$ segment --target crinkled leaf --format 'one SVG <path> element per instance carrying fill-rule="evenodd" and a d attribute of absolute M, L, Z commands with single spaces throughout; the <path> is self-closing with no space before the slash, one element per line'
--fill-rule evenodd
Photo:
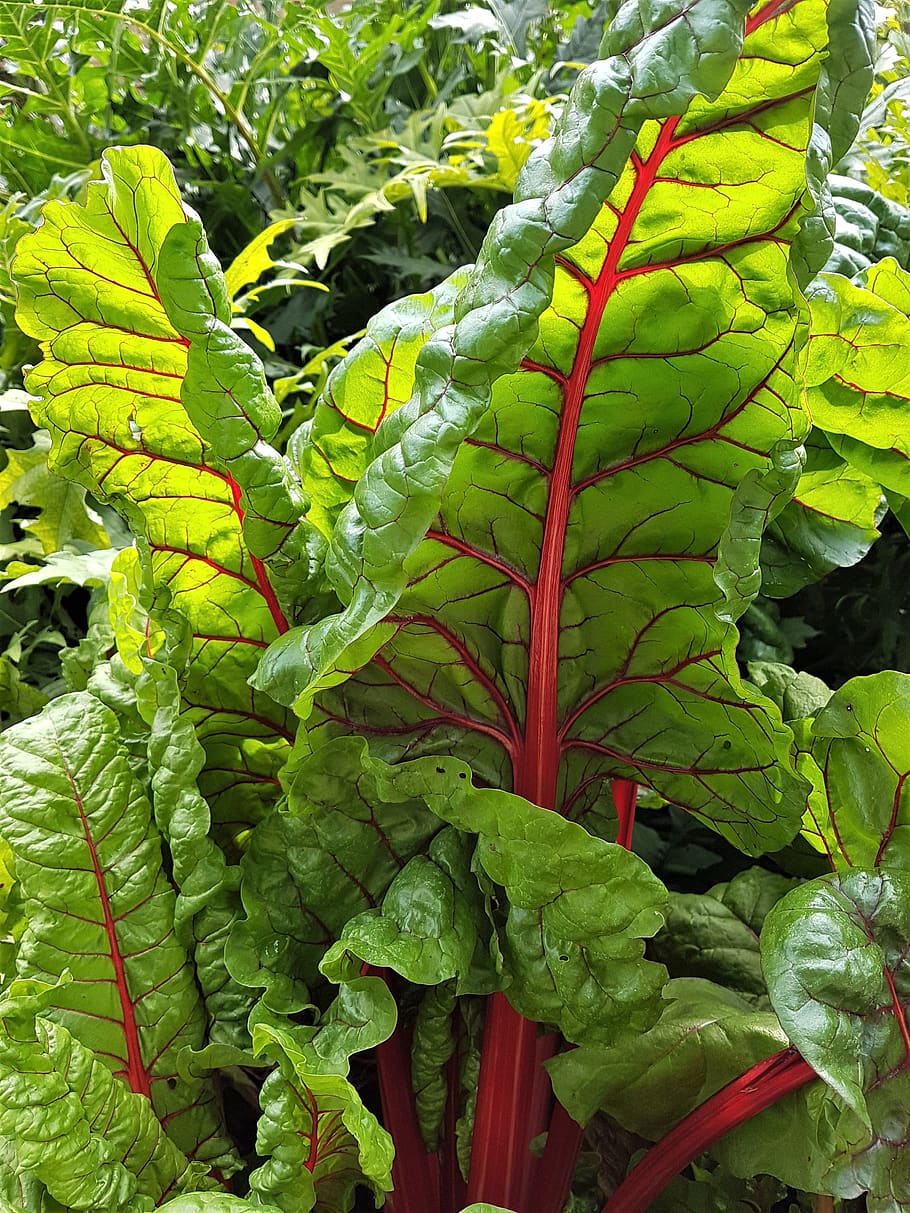
<path fill-rule="evenodd" d="M 207 1025 L 193 970 L 174 934 L 175 895 L 162 865 L 160 837 L 152 822 L 150 807 L 120 739 L 117 717 L 88 693 L 74 693 L 53 700 L 38 717 L 8 729 L 0 739 L 0 831 L 12 850 L 27 923 L 16 958 L 19 975 L 54 981 L 68 971 L 74 979 L 56 993 L 53 1016 L 135 1092 L 147 1096 L 177 1144 L 187 1153 L 231 1168 L 231 1151 L 223 1139 L 214 1088 L 209 1083 L 180 1080 L 176 1058 L 182 1046 L 199 1047 Z"/>
<path fill-rule="evenodd" d="M 41 1013 L 59 993 L 32 982 L 16 982 L 0 1003 L 0 1138 L 12 1145 L 18 1169 L 42 1184 L 61 1204 L 78 1208 L 114 1208 L 138 1212 L 154 1209 L 168 1193 L 214 1186 L 215 1181 L 206 1179 L 206 1165 L 191 1164 L 167 1137 L 148 1100 L 117 1081 L 105 1064 L 61 1025 L 41 1017 Z"/>
<path fill-rule="evenodd" d="M 898 870 L 855 870 L 817 879 L 791 892 L 768 915 L 762 937 L 762 955 L 772 1003 L 786 1033 L 807 1060 L 870 1130 L 868 1138 L 835 1155 L 825 1190 L 850 1198 L 868 1190 L 869 1213 L 891 1213 L 910 1201 L 910 1168 L 905 1157 L 910 1136 L 910 1034 L 907 1022 L 910 988 L 907 941 L 910 937 L 910 876 Z"/>
<path fill-rule="evenodd" d="M 273 813 L 254 829 L 242 862 L 242 895 L 246 918 L 234 927 L 228 949 L 229 967 L 236 978 L 247 985 L 265 987 L 264 1001 L 272 1010 L 288 1014 L 301 1010 L 310 1002 L 310 985 L 321 982 L 318 965 L 347 922 L 380 904 L 391 883 L 412 857 L 423 853 L 442 825 L 418 798 L 383 783 L 384 764 L 363 761 L 361 741 L 341 739 L 312 756 L 296 773 L 288 795 L 293 814 Z"/>
<path fill-rule="evenodd" d="M 263 1113 L 257 1128 L 257 1151 L 270 1158 L 250 1178 L 251 1188 L 258 1198 L 275 1204 L 284 1213 L 341 1213 L 351 1208 L 351 1198 L 357 1183 L 370 1187 L 377 1196 L 391 1189 L 392 1141 L 346 1079 L 314 1062 L 312 1054 L 298 1046 L 289 1032 L 263 1023 L 254 1029 L 254 1047 L 278 1062 L 278 1068 L 266 1079 L 261 1095 Z"/>
<path fill-rule="evenodd" d="M 738 16 L 720 5 L 695 4 L 682 22 L 662 12 L 660 30 L 643 29 L 646 12 L 624 7 L 608 38 L 608 59 L 581 75 L 554 139 L 534 151 L 520 177 L 516 204 L 499 213 L 455 310 L 455 324 L 435 332 L 417 357 L 412 399 L 382 420 L 374 437 L 332 416 L 335 447 L 342 453 L 365 441 L 372 459 L 332 530 L 327 566 L 345 613 L 282 639 L 267 652 L 254 681 L 306 714 L 313 695 L 356 665 L 350 645 L 384 649 L 360 675 L 319 696 L 311 727 L 365 733 L 385 759 L 456 750 L 488 782 L 572 815 L 606 792 L 603 780 L 619 776 L 648 784 L 703 817 L 751 854 L 783 845 L 793 834 L 804 796 L 788 760 L 788 738 L 774 709 L 741 685 L 733 657 L 736 630 L 717 619 L 714 573 L 734 491 L 747 475 L 772 471 L 772 453 L 800 436 L 804 427 L 794 377 L 804 314 L 786 269 L 788 247 L 800 224 L 813 93 L 826 34 L 822 6 L 808 0 L 777 13 L 768 5 L 750 18 L 746 57 L 736 65 Z M 375 401 L 378 359 L 364 359 L 365 394 Z M 758 543 L 751 540 L 736 569 L 757 561 Z M 347 393 L 357 398 L 352 364 Z"/>
<path fill-rule="evenodd" d="M 779 707 L 785 723 L 815 715 L 829 701 L 833 692 L 820 679 L 777 662 L 765 661 L 753 661 L 748 664 L 749 676 L 768 698 L 772 699 Z"/>
<path fill-rule="evenodd" d="M 118 148 L 102 158 L 103 182 L 88 185 L 83 204 L 52 202 L 45 207 L 43 225 L 20 241 L 14 269 L 19 291 L 18 324 L 41 341 L 44 359 L 28 376 L 37 419 L 52 432 L 51 468 L 111 503 L 146 540 L 157 605 L 181 612 L 193 633 L 193 653 L 183 678 L 184 702 L 208 755 L 201 786 L 218 819 L 246 824 L 261 814 L 263 801 L 270 801 L 291 734 L 285 713 L 245 684 L 260 654 L 285 624 L 263 565 L 249 551 L 242 535 L 243 491 L 187 417 L 179 398 L 187 368 L 187 344 L 168 321 L 155 284 L 161 247 L 170 228 L 188 223 L 169 164 L 151 148 Z"/>
<path fill-rule="evenodd" d="M 45 554 L 56 552 L 73 539 L 85 541 L 93 548 L 109 547 L 109 539 L 99 517 L 86 506 L 84 488 L 51 472 L 48 467 L 50 440 L 46 432 L 39 430 L 34 435 L 32 448 L 24 450 L 6 448 L 7 464 L 0 476 L 0 510 L 13 503 L 40 509 L 37 518 L 22 521 L 22 527 L 38 538 Z"/>
<path fill-rule="evenodd" d="M 839 567 L 850 567 L 865 556 L 879 535 L 877 527 L 886 511 L 880 484 L 844 461 L 823 440 L 807 444 L 807 459 L 792 499 L 776 517 L 763 536 L 761 556 L 762 593 L 773 598 L 787 597 Z"/>
<path fill-rule="evenodd" d="M 433 1152 L 438 1148 L 445 1110 L 448 1091 L 446 1067 L 455 1050 L 456 1044 L 453 1028 L 453 1018 L 456 1008 L 455 984 L 451 981 L 431 988 L 422 996 L 415 1018 L 411 1046 L 411 1071 L 415 1111 L 422 1136 L 429 1152 Z"/>
<path fill-rule="evenodd" d="M 864 181 L 831 174 L 828 179 L 835 208 L 835 239 L 834 248 L 824 268 L 828 273 L 840 273 L 850 278 L 886 257 L 892 257 L 906 269 L 910 258 L 910 210 L 873 189 Z"/>
<path fill-rule="evenodd" d="M 223 1193 L 194 1193 L 166 1202 L 162 1207 L 162 1213 L 251 1213 L 254 1209 L 258 1213 L 279 1213 L 277 1206 L 265 1204 L 260 1201 L 247 1200 Z"/>
<path fill-rule="evenodd" d="M 888 671 L 851 680 L 838 690 L 812 720 L 805 721 L 798 734 L 799 747 L 809 755 L 802 768 L 813 784 L 803 833 L 828 856 L 832 869 L 888 867 L 910 869 L 910 675 Z"/>
<path fill-rule="evenodd" d="M 808 399 L 814 423 L 825 431 L 833 447 L 846 461 L 889 490 L 905 496 L 910 495 L 910 442 L 906 422 L 907 403 L 910 398 L 910 276 L 890 257 L 861 274 L 855 283 L 831 273 L 819 275 L 808 292 L 812 311 L 812 333 L 807 371 Z"/>
<path fill-rule="evenodd" d="M 68 544 L 64 550 L 51 553 L 42 565 L 36 566 L 18 561 L 11 561 L 3 571 L 3 577 L 8 578 L 2 588 L 4 592 L 11 592 L 31 586 L 69 584 L 80 586 L 102 586 L 108 579 L 113 562 L 117 554 L 113 549 L 81 550 L 73 544 Z"/>
<path fill-rule="evenodd" d="M 439 818 L 478 838 L 473 862 L 490 881 L 504 889 L 507 900 L 497 941 L 508 1000 L 524 1017 L 558 1025 L 568 1040 L 602 1041 L 621 1029 L 632 1030 L 649 1026 L 658 1011 L 658 994 L 666 976 L 662 967 L 643 960 L 644 940 L 658 929 L 667 891 L 642 861 L 624 849 L 593 837 L 578 825 L 503 791 L 472 787 L 469 768 L 452 758 L 424 759 L 389 767 L 377 789 L 388 787 L 424 800 Z M 353 946 L 345 936 L 326 960 L 325 967 Z M 365 758 L 376 769 L 385 764 Z"/>
<path fill-rule="evenodd" d="M 585 1123 L 601 1108 L 625 1127 L 654 1141 L 668 1131 L 677 1121 L 750 1066 L 787 1046 L 787 1039 L 772 1012 L 758 1012 L 748 1002 L 705 980 L 683 979 L 669 982 L 663 993 L 668 1004 L 657 1023 L 647 1031 L 614 1047 L 583 1046 L 559 1055 L 546 1064 L 557 1097 L 577 1122 Z"/>
<path fill-rule="evenodd" d="M 240 869 L 227 864 L 222 851 L 209 836 L 210 812 L 195 783 L 206 759 L 188 718 L 182 712 L 176 675 L 169 666 L 148 661 L 137 685 L 137 704 L 150 729 L 148 755 L 151 772 L 151 789 L 156 822 L 168 846 L 177 893 L 174 911 L 176 937 L 194 958 L 196 976 L 204 996 L 210 1023 L 208 1042 L 247 1046 L 249 1039 L 246 1024 L 252 1001 L 251 993 L 234 980 L 227 970 L 225 952 L 230 930 L 240 914 Z"/>

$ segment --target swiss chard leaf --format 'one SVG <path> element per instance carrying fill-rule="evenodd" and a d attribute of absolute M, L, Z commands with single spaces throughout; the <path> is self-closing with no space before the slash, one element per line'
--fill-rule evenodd
<path fill-rule="evenodd" d="M 787 1046 L 787 1039 L 773 1013 L 757 1011 L 748 1002 L 710 982 L 697 979 L 677 979 L 665 986 L 664 996 L 669 1005 L 655 1026 L 617 1048 L 584 1046 L 562 1054 L 547 1063 L 557 1097 L 575 1119 L 584 1124 L 601 1107 L 626 1128 L 651 1139 L 658 1139 L 678 1120 L 751 1065 Z"/>
<path fill-rule="evenodd" d="M 432 335 L 417 358 L 412 399 L 382 420 L 371 444 L 372 460 L 334 526 L 326 567 L 346 608 L 344 614 L 284 638 L 267 652 L 254 680 L 305 715 L 317 694 L 313 731 L 366 733 L 377 753 L 388 759 L 454 751 L 470 761 L 481 780 L 577 817 L 615 775 L 652 785 L 754 854 L 791 838 L 804 799 L 777 712 L 739 682 L 733 654 L 736 632 L 716 616 L 718 548 L 739 482 L 772 468 L 771 451 L 800 433 L 804 425 L 794 382 L 803 311 L 784 267 L 803 212 L 805 154 L 825 27 L 822 8 L 808 1 L 781 11 L 766 5 L 749 18 L 746 57 L 734 67 L 737 36 L 710 4 L 694 6 L 688 32 L 672 20 L 656 34 L 622 20 L 613 26 L 604 50 L 627 55 L 584 73 L 553 141 L 535 151 L 520 178 L 516 205 L 501 212 L 455 309 L 455 324 Z M 341 484 L 346 453 L 363 448 L 365 429 L 332 412 L 333 451 Z M 656 86 L 668 47 L 686 72 Z M 380 646 L 382 651 L 358 676 L 319 696 Z M 376 399 L 376 360 L 364 359 L 365 394 Z M 620 98 L 614 71 L 632 72 Z"/>
<path fill-rule="evenodd" d="M 184 676 L 184 703 L 208 755 L 201 783 L 218 821 L 245 827 L 274 795 L 277 773 L 292 735 L 286 716 L 273 702 L 245 687 L 262 649 L 287 625 L 263 562 L 249 550 L 243 534 L 245 492 L 190 420 L 181 402 L 190 342 L 171 326 L 156 284 L 162 246 L 170 229 L 188 223 L 166 158 L 149 148 L 120 148 L 102 157 L 103 182 L 88 185 L 84 205 L 48 203 L 41 228 L 20 241 L 14 265 L 19 291 L 19 327 L 41 341 L 45 359 L 28 375 L 29 388 L 38 398 L 35 417 L 52 432 L 50 466 L 117 508 L 147 544 L 157 607 L 168 606 L 185 617 L 193 636 L 193 651 Z"/>
<path fill-rule="evenodd" d="M 235 1165 L 224 1137 L 214 1089 L 209 1082 L 181 1078 L 176 1057 L 184 1045 L 196 1049 L 204 1042 L 205 1016 L 192 967 L 174 932 L 175 895 L 162 866 L 161 839 L 151 820 L 150 807 L 121 740 L 116 716 L 88 693 L 76 693 L 53 700 L 39 717 L 9 728 L 0 740 L 0 831 L 12 850 L 26 923 L 16 958 L 19 975 L 55 981 L 68 971 L 74 979 L 57 990 L 51 1015 L 136 1093 L 148 1097 L 176 1143 L 188 1154 L 231 1170 Z"/>
<path fill-rule="evenodd" d="M 813 719 L 802 721 L 797 733 L 798 746 L 808 754 L 801 767 L 813 783 L 803 833 L 827 856 L 832 869 L 892 867 L 903 869 L 910 868 L 910 676 L 890 670 L 877 674 L 852 680 L 839 689 Z"/>
<path fill-rule="evenodd" d="M 16 981 L 0 1002 L 0 1158 L 10 1150 L 27 1188 L 37 1184 L 27 1208 L 49 1210 L 57 1207 L 54 1198 L 66 1207 L 148 1210 L 160 1204 L 170 1193 L 214 1186 L 215 1181 L 206 1178 L 206 1166 L 190 1162 L 167 1137 L 148 1100 L 117 1081 L 101 1060 L 60 1025 L 41 1016 L 60 992 L 33 982 Z M 49 1204 L 41 1199 L 43 1189 L 53 1198 Z"/>
<path fill-rule="evenodd" d="M 868 1129 L 865 1138 L 845 1139 L 829 1164 L 824 1190 L 850 1198 L 867 1191 L 869 1213 L 892 1213 L 910 1200 L 906 1153 L 910 1132 L 910 1032 L 907 1020 L 910 990 L 907 941 L 910 937 L 910 879 L 903 871 L 857 869 L 813 881 L 789 893 L 768 915 L 762 937 L 763 962 L 773 1006 L 790 1040 Z"/>

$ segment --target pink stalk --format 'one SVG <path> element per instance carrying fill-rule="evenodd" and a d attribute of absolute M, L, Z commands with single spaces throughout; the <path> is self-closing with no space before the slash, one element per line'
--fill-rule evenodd
<path fill-rule="evenodd" d="M 759 1063 L 712 1096 L 687 1116 L 663 1138 L 652 1146 L 603 1207 L 602 1213 L 645 1213 L 670 1181 L 714 1143 L 738 1126 L 817 1077 L 815 1072 L 792 1046 Z"/>

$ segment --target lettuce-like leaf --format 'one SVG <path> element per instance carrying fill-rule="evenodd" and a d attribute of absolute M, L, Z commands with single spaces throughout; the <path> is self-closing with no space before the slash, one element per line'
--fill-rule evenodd
<path fill-rule="evenodd" d="M 41 1016 L 60 992 L 34 982 L 18 981 L 0 1001 L 0 1141 L 14 1157 L 17 1169 L 66 1207 L 151 1210 L 171 1193 L 215 1186 L 215 1181 L 206 1178 L 207 1166 L 190 1162 L 167 1137 L 147 1098 L 128 1089 L 111 1074 L 110 1069 L 61 1025 Z"/>
<path fill-rule="evenodd" d="M 217 820 L 245 827 L 275 795 L 276 775 L 293 734 L 284 712 L 245 685 L 263 649 L 287 624 L 263 561 L 248 548 L 242 525 L 249 496 L 191 421 L 181 401 L 190 343 L 169 322 L 157 284 L 162 246 L 171 228 L 190 226 L 165 156 L 151 148 L 115 148 L 102 156 L 103 182 L 88 185 L 83 204 L 52 202 L 45 207 L 43 225 L 20 241 L 13 268 L 19 291 L 18 324 L 42 343 L 43 361 L 28 374 L 29 389 L 38 399 L 34 415 L 51 433 L 50 467 L 121 511 L 135 533 L 146 540 L 157 607 L 173 608 L 186 618 L 193 636 L 193 651 L 184 676 L 183 700 L 208 755 L 202 785 Z M 264 507 L 258 495 L 257 519 Z"/>
<path fill-rule="evenodd" d="M 352 401 L 359 364 L 370 416 L 346 422 L 329 400 L 319 407 L 312 432 L 329 427 L 341 498 L 347 457 L 369 443 L 372 459 L 332 531 L 326 567 L 346 608 L 342 615 L 282 638 L 265 656 L 253 680 L 306 715 L 315 695 L 314 733 L 363 732 L 384 759 L 456 751 L 487 782 L 573 816 L 605 791 L 603 780 L 618 776 L 648 784 L 709 822 L 750 854 L 782 845 L 793 835 L 804 793 L 788 761 L 788 737 L 774 709 L 741 685 L 733 658 L 736 630 L 717 619 L 715 569 L 735 490 L 749 475 L 764 475 L 805 430 L 795 378 L 805 314 L 785 266 L 804 211 L 805 159 L 825 29 L 823 7 L 809 0 L 781 11 L 766 5 L 749 18 L 745 55 L 736 65 L 735 13 L 704 3 L 654 33 L 625 8 L 604 44 L 608 59 L 583 74 L 554 139 L 532 155 L 520 179 L 516 204 L 500 213 L 455 309 L 455 323 L 433 333 L 416 359 L 413 397 L 395 412 L 401 377 L 385 402 L 377 400 L 378 356 L 350 363 L 343 383 Z M 654 84 L 665 54 L 674 61 L 673 80 Z M 341 679 L 381 644 L 380 654 L 356 678 Z M 389 312 L 382 323 L 387 347 L 395 344 Z M 414 334 L 413 300 L 400 328 Z"/>
<path fill-rule="evenodd" d="M 135 1093 L 148 1097 L 176 1143 L 188 1154 L 233 1170 L 232 1150 L 224 1139 L 214 1088 L 209 1082 L 181 1078 L 176 1059 L 183 1046 L 198 1048 L 204 1041 L 206 1021 L 193 969 L 174 931 L 175 894 L 162 865 L 160 837 L 152 822 L 150 807 L 121 740 L 116 716 L 89 693 L 76 693 L 53 700 L 38 717 L 10 728 L 0 739 L 0 831 L 13 852 L 26 923 L 16 959 L 19 975 L 55 981 L 68 971 L 73 979 L 56 991 L 52 1015 Z"/>

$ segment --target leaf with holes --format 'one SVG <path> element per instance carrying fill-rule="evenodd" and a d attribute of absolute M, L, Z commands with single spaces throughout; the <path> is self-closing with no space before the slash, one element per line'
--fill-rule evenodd
<path fill-rule="evenodd" d="M 144 791 L 132 772 L 115 715 L 88 693 L 76 693 L 53 700 L 40 716 L 12 727 L 0 738 L 0 832 L 12 850 L 26 924 L 17 955 L 18 975 L 56 982 L 68 970 L 74 979 L 57 991 L 51 1015 L 133 1091 L 148 1097 L 175 1142 L 187 1155 L 233 1170 L 232 1153 L 224 1138 L 213 1086 L 181 1078 L 176 1058 L 183 1047 L 199 1048 L 204 1042 L 205 1016 L 191 964 L 174 934 L 175 896 L 161 862 L 161 845 Z"/>
<path fill-rule="evenodd" d="M 194 645 L 183 680 L 184 703 L 208 756 L 200 782 L 219 824 L 244 829 L 274 796 L 277 772 L 292 736 L 286 713 L 245 685 L 262 651 L 287 625 L 264 562 L 250 550 L 243 532 L 246 491 L 190 419 L 181 401 L 191 341 L 172 328 L 156 285 L 162 246 L 172 227 L 190 227 L 167 160 L 151 148 L 123 148 L 104 153 L 102 182 L 88 185 L 84 204 L 49 203 L 44 209 L 44 224 L 20 242 L 13 270 L 19 287 L 18 324 L 41 341 L 44 359 L 28 376 L 29 390 L 39 398 L 34 413 L 52 434 L 51 467 L 117 508 L 146 543 L 156 608 L 170 607 L 186 618 Z M 271 414 L 261 415 L 263 466 L 276 465 L 267 443 Z M 278 485 L 275 492 L 276 530 L 287 520 Z M 261 493 L 253 510 L 258 528 L 263 526 Z M 255 424 L 236 408 L 234 427 Z"/>
<path fill-rule="evenodd" d="M 801 766 L 812 784 L 803 834 L 828 857 L 832 870 L 885 867 L 910 869 L 910 717 L 910 675 L 886 671 L 847 682 L 815 716 L 796 725 L 798 745 L 804 753 Z"/>
<path fill-rule="evenodd" d="M 795 376 L 805 310 L 785 271 L 803 211 L 805 156 L 825 29 L 822 8 L 810 0 L 778 13 L 769 5 L 750 18 L 744 60 L 706 66 L 706 91 L 734 72 L 718 99 L 676 100 L 676 114 L 601 146 L 616 122 L 605 74 L 598 126 L 585 117 L 585 150 L 559 138 L 532 154 L 519 183 L 517 203 L 499 214 L 473 274 L 455 303 L 455 323 L 432 335 L 417 358 L 412 399 L 383 418 L 405 395 L 399 376 L 382 402 L 375 360 L 360 356 L 372 424 L 382 421 L 370 445 L 373 458 L 335 524 L 326 565 L 347 611 L 304 632 L 292 632 L 266 653 L 254 681 L 303 713 L 355 641 L 386 644 L 357 677 L 317 697 L 313 732 L 359 731 L 387 759 L 453 751 L 471 762 L 480 779 L 581 820 L 615 775 L 648 784 L 703 818 L 750 854 L 781 846 L 792 836 L 801 809 L 802 785 L 789 764 L 787 735 L 774 708 L 740 683 L 733 655 L 736 631 L 715 616 L 718 549 L 739 482 L 772 468 L 772 451 L 804 430 Z M 363 425 L 342 419 L 330 395 L 317 412 L 312 432 L 331 421 L 341 483 L 346 451 L 364 438 Z M 604 203 L 611 176 L 590 169 L 564 197 L 561 178 L 601 155 L 620 178 Z M 353 359 L 344 379 L 349 399 L 358 400 Z M 393 314 L 385 313 L 384 341 L 394 346 Z M 399 325 L 409 338 L 415 327 L 409 311 Z M 518 296 L 512 284 L 534 265 Z"/>
<path fill-rule="evenodd" d="M 868 1192 L 868 1213 L 890 1213 L 910 1202 L 910 1169 L 905 1158 L 910 1134 L 910 1032 L 907 1021 L 910 990 L 907 941 L 910 937 L 910 878 L 903 871 L 858 869 L 817 879 L 791 892 L 769 912 L 762 935 L 762 956 L 772 1004 L 790 1040 L 868 1129 L 868 1134 L 833 1159 L 822 1190 L 847 1198 Z"/>

